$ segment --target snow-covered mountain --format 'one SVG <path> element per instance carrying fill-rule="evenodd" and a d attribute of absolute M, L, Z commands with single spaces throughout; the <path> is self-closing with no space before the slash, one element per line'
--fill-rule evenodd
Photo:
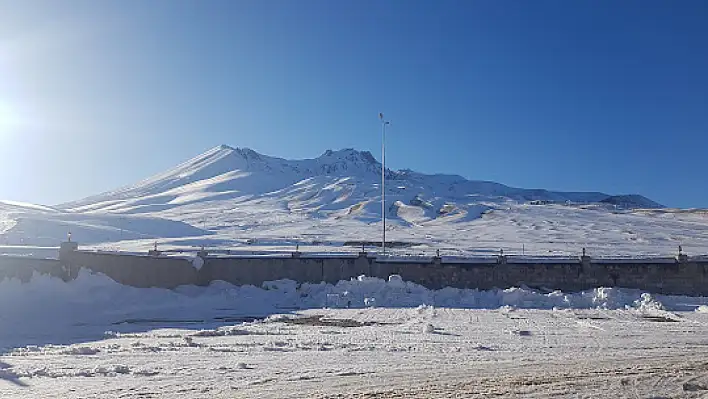
<path fill-rule="evenodd" d="M 200 155 L 183 163 L 172 169 L 133 185 L 60 206 L 65 209 L 96 209 L 115 210 L 128 208 L 137 204 L 182 204 L 196 199 L 200 201 L 207 201 L 216 197 L 223 199 L 231 195 L 238 197 L 245 195 L 261 195 L 277 189 L 281 189 L 310 177 L 319 176 L 346 176 L 374 178 L 380 173 L 380 166 L 370 153 L 352 150 L 328 151 L 318 158 L 314 159 L 292 161 L 260 154 L 248 148 L 234 148 L 223 145 L 211 149 Z M 170 196 L 174 197 L 167 201 L 163 201 Z"/>
<path fill-rule="evenodd" d="M 326 152 L 314 159 L 290 160 L 263 155 L 247 148 L 233 148 L 222 144 L 170 170 L 130 186 L 59 206 L 65 210 L 141 213 L 169 209 L 197 202 L 232 200 L 239 202 L 256 197 L 280 197 L 287 206 L 308 209 L 312 211 L 354 211 L 367 203 L 379 201 L 381 165 L 370 152 L 351 149 Z M 472 181 L 456 175 L 428 175 L 408 170 L 397 171 L 387 170 L 387 195 L 392 207 L 413 206 L 434 211 L 441 215 L 453 209 L 463 209 L 471 202 L 511 200 L 562 203 L 607 203 L 629 207 L 657 208 L 662 206 L 640 195 L 613 196 L 597 192 L 560 192 L 537 189 L 512 188 L 498 183 L 483 181 Z"/>
<path fill-rule="evenodd" d="M 291 250 L 298 244 L 312 251 L 342 251 L 344 243 L 354 241 L 376 242 L 381 236 L 381 165 L 370 152 L 349 149 L 325 152 L 315 159 L 290 160 L 264 155 L 249 149 L 218 146 L 165 172 L 132 185 L 77 201 L 52 207 L 0 202 L 0 250 L 3 245 L 55 245 L 69 233 L 83 245 L 144 251 L 156 242 L 163 248 L 198 248 Z M 708 253 L 708 215 L 704 212 L 668 209 L 640 195 L 613 195 L 597 192 L 569 192 L 516 188 L 493 182 L 468 180 L 457 175 L 429 175 L 408 170 L 386 170 L 387 239 L 413 245 L 405 251 L 431 254 L 437 249 L 458 254 L 473 255 L 497 253 L 502 247 L 506 253 L 545 254 L 578 254 L 584 246 L 592 255 L 647 254 L 673 254 L 679 244 L 690 253 Z"/>

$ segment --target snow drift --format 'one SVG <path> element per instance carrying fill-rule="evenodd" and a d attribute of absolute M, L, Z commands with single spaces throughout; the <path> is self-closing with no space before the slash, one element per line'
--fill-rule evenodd
<path fill-rule="evenodd" d="M 544 293 L 524 288 L 486 291 L 448 288 L 434 291 L 392 275 L 388 280 L 363 276 L 334 284 L 299 284 L 290 280 L 281 280 L 264 283 L 261 287 L 232 285 L 224 282 L 216 282 L 207 287 L 181 286 L 174 290 L 151 288 L 135 288 L 121 285 L 102 274 L 94 274 L 82 269 L 77 279 L 66 283 L 59 279 L 36 274 L 26 285 L 15 279 L 0 281 L 0 349 L 33 344 L 59 343 L 68 340 L 98 339 L 106 331 L 128 332 L 165 327 L 190 326 L 213 327 L 240 320 L 252 320 L 272 315 L 313 308 L 413 307 L 424 306 L 483 309 L 514 308 L 549 309 L 634 309 L 638 311 L 662 312 L 674 310 L 703 310 L 708 303 L 708 298 L 677 297 L 647 294 L 637 290 L 602 288 L 576 293 L 549 292 Z"/>

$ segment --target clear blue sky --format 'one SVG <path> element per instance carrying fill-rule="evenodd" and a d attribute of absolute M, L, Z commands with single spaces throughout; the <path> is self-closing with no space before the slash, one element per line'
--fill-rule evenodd
<path fill-rule="evenodd" d="M 310 0 L 140 1 L 64 1 L 0 0 L 0 198 L 51 204 L 87 196 L 148 177 L 219 144 L 253 148 L 261 153 L 289 158 L 315 157 L 327 149 L 354 147 L 380 155 L 379 111 L 383 111 L 393 122 L 388 141 L 388 166 L 429 172 L 456 173 L 472 179 L 491 180 L 519 187 L 643 194 L 669 206 L 708 207 L 708 3 L 704 1 L 416 1 Z"/>

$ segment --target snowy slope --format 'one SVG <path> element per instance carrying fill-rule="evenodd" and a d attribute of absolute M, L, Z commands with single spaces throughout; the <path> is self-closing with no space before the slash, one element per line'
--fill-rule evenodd
<path fill-rule="evenodd" d="M 621 195 L 611 196 L 604 199 L 599 202 L 613 205 L 625 208 L 634 208 L 655 209 L 662 208 L 661 205 L 642 196 L 638 195 Z"/>
<path fill-rule="evenodd" d="M 116 201 L 141 197 L 156 198 L 162 200 L 174 195 L 167 203 L 175 198 L 197 192 L 252 194 L 262 194 L 273 190 L 280 189 L 306 178 L 318 175 L 342 175 L 349 174 L 373 177 L 380 172 L 380 166 L 370 153 L 351 150 L 327 151 L 320 158 L 306 160 L 292 161 L 262 155 L 250 149 L 233 148 L 223 145 L 211 149 L 200 155 L 170 170 L 147 179 L 137 184 L 68 204 L 64 204 L 61 208 L 74 209 L 116 209 Z"/>
<path fill-rule="evenodd" d="M 36 205 L 6 201 L 0 201 L 0 246 L 16 246 L 20 245 L 43 246 L 56 246 L 67 238 L 67 234 L 71 233 L 72 239 L 86 244 L 109 243 L 123 240 L 138 239 L 153 240 L 157 238 L 190 236 L 207 234 L 209 233 L 183 222 L 142 215 L 138 216 L 107 214 L 91 214 L 59 211 L 52 208 Z M 0 247 L 0 255 L 4 252 Z"/>

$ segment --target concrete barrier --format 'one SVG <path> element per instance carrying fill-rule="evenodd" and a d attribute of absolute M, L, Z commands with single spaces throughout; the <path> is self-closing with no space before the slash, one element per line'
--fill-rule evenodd
<path fill-rule="evenodd" d="M 200 272 L 186 259 L 144 255 L 107 253 L 83 251 L 72 251 L 60 254 L 60 263 L 66 268 L 73 271 L 83 268 L 96 272 L 102 273 L 122 284 L 138 287 L 150 287 L 173 288 L 181 285 L 200 284 Z"/>
<path fill-rule="evenodd" d="M 0 281 L 11 278 L 17 279 L 23 282 L 28 282 L 34 273 L 56 277 L 66 281 L 72 280 L 76 276 L 72 276 L 68 268 L 64 266 L 57 259 L 42 259 L 14 256 L 0 256 Z"/>
<path fill-rule="evenodd" d="M 333 283 L 363 275 L 385 279 L 392 274 L 399 274 L 403 279 L 434 289 L 446 287 L 486 289 L 525 286 L 538 289 L 572 292 L 600 287 L 618 287 L 639 289 L 656 293 L 699 296 L 708 296 L 708 259 L 677 258 L 672 262 L 668 258 L 646 259 L 603 259 L 595 261 L 589 257 L 577 258 L 528 258 L 508 257 L 505 262 L 499 263 L 497 258 L 467 260 L 459 258 L 434 257 L 430 258 L 374 257 L 364 253 L 357 255 L 308 256 L 305 252 L 295 257 L 285 254 L 273 256 L 205 256 L 200 268 L 195 268 L 189 260 L 170 256 L 111 253 L 72 250 L 61 252 L 59 261 L 14 258 L 0 259 L 0 278 L 17 278 L 27 282 L 34 271 L 55 276 L 67 280 L 75 278 L 81 268 L 102 273 L 120 283 L 136 287 L 153 287 L 172 288 L 185 284 L 206 285 L 219 280 L 238 285 L 249 284 L 259 286 L 265 281 L 289 279 L 302 283 Z"/>

